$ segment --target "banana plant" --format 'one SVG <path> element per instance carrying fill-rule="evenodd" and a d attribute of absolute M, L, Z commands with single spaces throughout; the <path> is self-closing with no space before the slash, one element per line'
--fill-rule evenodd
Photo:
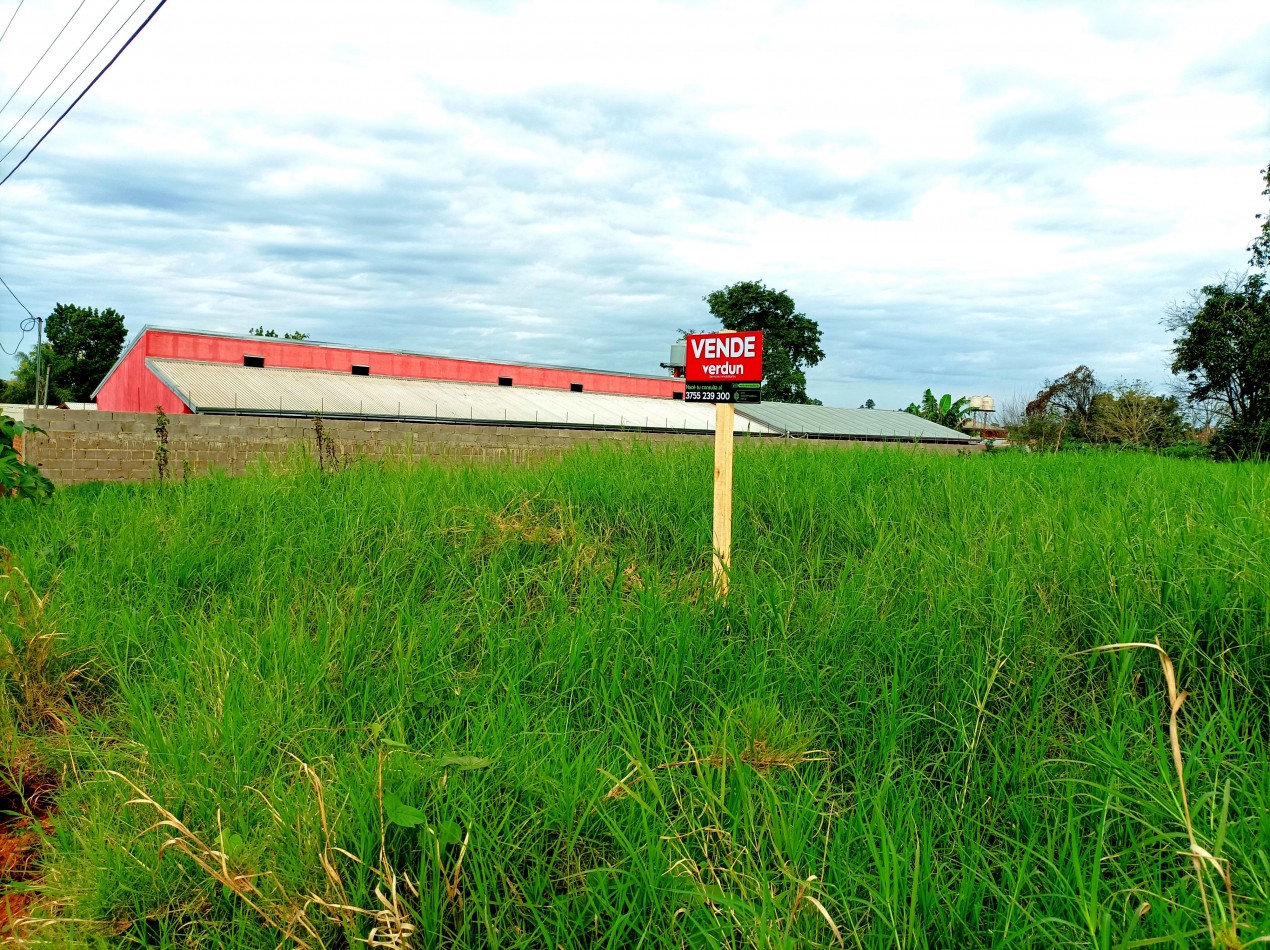
<path fill-rule="evenodd" d="M 970 417 L 973 411 L 970 406 L 968 397 L 962 397 L 955 400 L 948 393 L 937 399 L 929 388 L 923 394 L 921 404 L 911 403 L 904 411 L 952 429 L 959 429 L 963 420 Z"/>

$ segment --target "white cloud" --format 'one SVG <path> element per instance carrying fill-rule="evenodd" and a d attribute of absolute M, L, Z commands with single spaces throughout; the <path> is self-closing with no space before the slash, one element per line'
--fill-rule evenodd
<path fill-rule="evenodd" d="M 1157 322 L 1164 304 L 1243 262 L 1259 202 L 1256 170 L 1270 157 L 1270 72 L 1262 59 L 1270 16 L 1263 3 L 988 3 L 719 2 L 614 4 L 558 0 L 476 4 L 225 1 L 170 5 L 0 194 L 0 272 L 35 310 L 65 301 L 120 308 L 131 321 L 241 330 L 259 323 L 378 345 L 654 371 L 677 327 L 709 323 L 701 295 L 733 280 L 760 278 L 789 292 L 823 326 L 829 359 L 810 374 L 813 394 L 842 405 L 927 388 L 1009 394 L 1085 361 L 1103 376 L 1162 376 L 1167 340 Z M 0 97 L 7 96 L 74 6 L 52 1 L 24 6 L 0 52 Z M 45 83 L 110 4 L 91 0 L 17 104 Z M 16 344 L 16 318 L 0 306 L 0 343 Z M 1 23 L 17 0 L 0 0 Z"/>

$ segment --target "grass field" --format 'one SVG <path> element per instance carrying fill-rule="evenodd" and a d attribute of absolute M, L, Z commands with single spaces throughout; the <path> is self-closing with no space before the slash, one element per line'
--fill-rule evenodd
<path fill-rule="evenodd" d="M 392 947 L 1049 947 L 1240 946 L 1270 934 L 1270 467 L 1124 457 L 924 456 L 901 451 L 751 450 L 738 451 L 732 592 L 720 605 L 709 589 L 710 452 L 698 449 L 581 454 L 535 468 L 353 466 L 330 475 L 301 464 L 257 475 L 155 487 L 87 486 L 60 492 L 52 506 L 0 505 L 0 538 L 13 557 L 0 580 L 11 657 L 0 729 L 12 788 L 38 772 L 61 784 L 38 879 L 25 935 L 34 944 L 181 947 L 347 946 L 357 938 Z M 1172 753 L 1168 669 L 1183 692 Z M 1158 641 L 1164 648 L 1101 652 L 1100 646 Z"/>

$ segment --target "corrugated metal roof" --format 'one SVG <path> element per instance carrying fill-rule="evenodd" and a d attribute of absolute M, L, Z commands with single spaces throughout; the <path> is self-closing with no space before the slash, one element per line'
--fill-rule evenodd
<path fill-rule="evenodd" d="M 329 417 L 357 417 L 534 425 L 691 431 L 714 431 L 714 406 L 650 397 L 596 393 L 381 376 L 360 376 L 326 371 L 273 368 L 254 368 L 225 364 L 150 357 L 145 365 L 197 412 L 302 415 L 319 412 Z M 737 433 L 771 434 L 767 425 L 737 415 L 735 429 Z"/>
<path fill-rule="evenodd" d="M 776 403 L 737 406 L 738 414 L 759 422 L 782 434 L 799 437 L 822 438 L 856 438 L 901 441 L 973 442 L 970 436 L 906 412 L 874 409 L 846 409 L 821 406 Z"/>

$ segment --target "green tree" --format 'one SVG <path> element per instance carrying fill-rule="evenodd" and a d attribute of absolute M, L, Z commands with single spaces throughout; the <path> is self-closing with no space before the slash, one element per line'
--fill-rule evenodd
<path fill-rule="evenodd" d="M 771 290 L 760 281 L 747 281 L 733 284 L 704 296 L 712 315 L 720 321 L 725 329 L 735 332 L 761 330 L 764 334 L 763 359 L 764 377 L 761 398 L 766 401 L 808 404 L 820 404 L 808 397 L 804 368 L 818 364 L 825 355 L 819 344 L 822 334 L 817 322 L 797 311 L 793 299 L 784 291 Z"/>
<path fill-rule="evenodd" d="M 279 338 L 278 332 L 272 329 L 267 329 L 262 326 L 257 326 L 249 331 L 251 335 L 267 338 Z M 309 334 L 298 331 L 294 331 L 283 334 L 282 339 L 296 341 L 300 341 L 309 339 Z"/>
<path fill-rule="evenodd" d="M 1189 387 L 1186 396 L 1194 400 L 1219 399 L 1224 405 L 1228 421 L 1219 432 L 1214 444 L 1217 454 L 1232 457 L 1270 456 L 1270 299 L 1264 275 L 1250 275 L 1241 280 L 1205 286 L 1189 305 L 1172 309 L 1165 324 L 1179 335 L 1174 338 L 1173 372 L 1184 374 Z"/>
<path fill-rule="evenodd" d="M 919 416 L 946 427 L 959 430 L 962 421 L 972 414 L 968 397 L 961 397 L 955 400 L 948 393 L 937 399 L 929 388 L 924 392 L 921 404 L 911 403 L 904 411 Z"/>
<path fill-rule="evenodd" d="M 13 378 L 4 384 L 4 402 L 16 404 L 34 404 L 38 402 L 37 391 L 35 348 L 30 351 L 18 353 L 18 363 L 15 369 Z M 46 385 L 49 390 L 49 397 L 55 404 L 62 399 L 54 399 L 56 391 L 52 380 L 43 374 L 51 374 L 54 364 L 54 353 L 51 344 L 44 343 L 41 372 L 44 377 L 41 381 L 40 390 L 41 396 Z"/>
<path fill-rule="evenodd" d="M 1010 442 L 1026 444 L 1042 452 L 1049 450 L 1058 451 L 1061 447 L 1067 420 L 1057 413 L 1045 413 L 1037 415 L 1024 415 L 1021 420 L 1008 427 Z"/>
<path fill-rule="evenodd" d="M 1159 449 L 1181 442 L 1186 432 L 1186 425 L 1180 413 L 1177 399 L 1172 396 L 1160 396 L 1152 393 L 1149 384 L 1139 381 L 1117 383 L 1110 391 L 1098 393 L 1094 398 L 1090 414 L 1090 431 L 1095 440 L 1125 446 Z"/>
<path fill-rule="evenodd" d="M 1052 438 L 1055 452 L 1062 448 L 1064 434 L 1073 434 L 1078 438 L 1090 438 L 1090 414 L 1093 409 L 1093 400 L 1103 391 L 1102 386 L 1088 366 L 1081 365 L 1053 380 L 1045 380 L 1045 386 L 1027 406 L 1025 412 L 1027 421 L 1020 429 L 1020 436 L 1047 446 Z"/>
<path fill-rule="evenodd" d="M 65 401 L 86 402 L 90 400 L 93 392 L 120 356 L 126 336 L 123 315 L 110 308 L 103 310 L 58 303 L 46 322 L 45 334 L 53 353 L 49 400 L 57 402 Z"/>
<path fill-rule="evenodd" d="M 1259 213 L 1255 217 L 1262 221 L 1260 233 L 1249 245 L 1248 250 L 1252 255 L 1249 262 L 1251 267 L 1264 268 L 1270 265 L 1270 213 Z M 1261 170 L 1266 186 L 1261 194 L 1270 198 L 1270 164 L 1265 169 Z"/>

